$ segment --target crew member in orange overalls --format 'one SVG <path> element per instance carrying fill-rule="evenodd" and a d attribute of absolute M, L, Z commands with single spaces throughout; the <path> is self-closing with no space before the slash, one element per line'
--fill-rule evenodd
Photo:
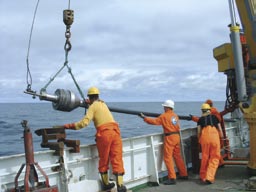
<path fill-rule="evenodd" d="M 211 184 L 214 182 L 215 178 L 216 171 L 218 167 L 219 163 L 220 155 L 220 145 L 219 138 L 222 137 L 223 139 L 223 135 L 218 118 L 214 115 L 212 115 L 210 111 L 211 107 L 208 104 L 204 103 L 201 108 L 202 112 L 202 116 L 200 117 L 197 125 L 198 131 L 198 136 L 199 142 L 201 145 L 202 153 L 202 157 L 200 171 L 200 178 L 203 182 L 207 184 Z"/>
<path fill-rule="evenodd" d="M 103 101 L 99 99 L 99 90 L 95 87 L 91 87 L 88 91 L 87 97 L 89 97 L 89 101 L 90 105 L 85 115 L 81 121 L 74 123 L 64 125 L 65 129 L 69 129 L 78 130 L 87 126 L 90 122 L 92 120 L 97 131 L 96 136 L 96 143 L 99 155 L 99 165 L 98 169 L 101 175 L 103 186 L 103 190 L 108 190 L 112 189 L 115 185 L 114 183 L 109 183 L 108 173 L 109 167 L 109 160 L 113 170 L 113 174 L 116 175 L 117 187 L 117 192 L 126 192 L 127 190 L 123 183 L 123 176 L 125 171 L 124 168 L 122 156 L 122 143 L 119 126 L 115 121 L 112 115 L 107 106 Z"/>
<path fill-rule="evenodd" d="M 178 179 L 188 179 L 187 169 L 186 168 L 183 160 L 181 155 L 180 142 L 180 129 L 179 120 L 178 116 L 174 113 L 173 108 L 174 110 L 174 102 L 171 100 L 166 100 L 164 104 L 161 105 L 164 107 L 165 112 L 158 117 L 156 118 L 152 118 L 144 117 L 146 116 L 142 113 L 139 114 L 144 120 L 146 123 L 154 125 L 162 125 L 164 133 L 164 161 L 168 171 L 168 178 L 169 179 L 164 182 L 165 185 L 171 185 L 176 184 L 176 175 L 174 167 L 173 158 L 174 158 L 176 166 L 177 167 L 179 172 L 180 177 L 179 175 Z"/>
<path fill-rule="evenodd" d="M 212 100 L 208 99 L 207 99 L 205 103 L 209 104 L 211 108 L 210 110 L 211 114 L 216 116 L 218 119 L 220 123 L 221 127 L 225 126 L 224 125 L 223 119 L 222 116 L 217 109 L 217 108 L 214 107 L 213 104 Z M 223 167 L 225 163 L 221 155 L 219 163 L 219 167 Z M 223 138 L 220 138 L 221 149 L 224 145 L 224 143 Z"/>
<path fill-rule="evenodd" d="M 213 103 L 212 100 L 208 99 L 204 102 L 208 104 L 209 104 L 210 108 L 211 107 L 210 111 L 212 115 L 215 115 L 218 119 L 220 123 L 221 127 L 225 125 L 224 124 L 223 119 L 221 115 L 215 107 L 213 107 Z M 220 156 L 219 167 L 224 167 L 225 162 L 224 161 L 222 156 Z M 191 120 L 195 121 L 193 122 L 198 122 L 199 118 L 200 117 L 194 116 L 191 115 Z M 224 145 L 224 142 L 223 138 L 218 138 L 220 139 L 220 143 L 221 149 Z"/>

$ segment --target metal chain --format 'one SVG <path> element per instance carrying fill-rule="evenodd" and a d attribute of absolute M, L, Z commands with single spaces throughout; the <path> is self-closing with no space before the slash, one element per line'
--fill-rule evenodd
<path fill-rule="evenodd" d="M 45 92 L 47 88 L 50 84 L 50 83 L 54 81 L 54 80 L 59 74 L 68 64 L 68 54 L 72 47 L 70 40 L 69 40 L 71 36 L 70 27 L 70 25 L 68 25 L 64 22 L 67 26 L 66 29 L 65 35 L 66 39 L 65 46 L 64 44 L 65 56 L 65 60 L 64 64 L 57 72 L 46 84 L 41 90 L 41 92 Z"/>
<path fill-rule="evenodd" d="M 71 41 L 70 43 L 71 34 L 71 30 L 70 32 L 71 25 L 73 22 L 73 10 L 68 9 L 63 11 L 63 20 L 66 26 L 65 37 L 66 37 L 66 41 L 64 46 L 65 54 L 65 60 L 64 64 L 52 78 L 50 78 L 49 82 L 40 90 L 42 91 L 46 91 L 46 89 L 50 84 L 62 70 L 66 67 L 68 68 L 68 71 L 72 78 L 74 83 L 78 90 L 83 100 L 85 100 L 84 94 L 83 93 L 76 80 L 74 75 L 73 75 L 71 67 L 68 64 L 68 56 L 69 52 L 72 48 Z"/>
<path fill-rule="evenodd" d="M 68 52 L 71 50 L 72 46 L 70 40 L 71 34 L 70 30 L 70 26 L 68 26 L 67 25 L 65 34 L 66 40 L 64 47 L 64 50 Z"/>
<path fill-rule="evenodd" d="M 65 67 L 67 67 L 70 74 L 83 100 L 85 100 L 85 98 L 76 80 L 74 74 L 73 76 L 71 67 L 68 66 L 68 54 L 72 47 L 70 40 L 71 36 L 71 32 L 70 29 L 74 19 L 74 14 L 73 10 L 70 9 L 70 0 L 69 0 L 68 5 L 68 9 L 63 11 L 63 22 L 65 23 L 66 27 L 65 35 L 66 39 L 65 46 L 64 44 L 65 56 L 65 61 L 63 65 L 57 72 L 54 76 L 50 78 L 50 79 L 46 84 L 40 91 L 42 94 L 42 92 L 46 92 L 47 87 L 48 87 Z M 32 77 L 29 66 L 29 55 L 31 42 L 33 29 L 34 24 L 37 11 L 40 0 L 38 0 L 36 6 L 34 13 L 31 29 L 30 34 L 28 48 L 26 61 L 27 65 L 27 74 L 26 78 L 27 82 L 27 87 L 26 91 L 29 92 L 36 93 L 36 91 L 34 91 L 31 89 L 32 83 Z"/>

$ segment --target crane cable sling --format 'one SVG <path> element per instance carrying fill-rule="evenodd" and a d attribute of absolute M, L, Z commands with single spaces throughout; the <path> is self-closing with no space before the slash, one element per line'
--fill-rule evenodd
<path fill-rule="evenodd" d="M 70 10 L 70 0 L 69 0 L 68 5 L 68 9 L 63 11 L 63 20 L 66 26 L 66 30 L 65 34 L 66 40 L 64 47 L 65 53 L 65 60 L 64 64 L 57 72 L 54 76 L 50 78 L 50 79 L 46 85 L 41 89 L 41 93 L 42 91 L 46 91 L 46 89 L 50 84 L 66 66 L 68 69 L 68 71 L 72 78 L 74 83 L 80 94 L 83 100 L 85 100 L 84 94 L 83 93 L 76 80 L 74 75 L 73 75 L 71 67 L 69 67 L 68 62 L 68 54 L 72 47 L 72 46 L 69 39 L 70 39 L 71 35 L 70 29 L 71 25 L 73 22 L 73 10 Z M 34 13 L 30 35 L 28 48 L 27 59 L 26 58 L 27 64 L 27 91 L 30 92 L 36 92 L 31 90 L 32 82 L 32 76 L 30 72 L 29 63 L 29 54 L 32 36 L 33 28 L 37 11 L 39 3 L 40 0 L 38 0 Z"/>

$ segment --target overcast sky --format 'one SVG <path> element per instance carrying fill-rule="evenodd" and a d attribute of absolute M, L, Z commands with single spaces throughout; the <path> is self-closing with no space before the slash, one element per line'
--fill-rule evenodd
<path fill-rule="evenodd" d="M 208 98 L 220 101 L 225 101 L 226 75 L 218 72 L 217 63 L 213 56 L 213 49 L 221 44 L 230 42 L 228 26 L 230 22 L 228 0 L 181 0 L 177 1 L 171 0 L 102 0 L 84 1 L 71 0 L 70 8 L 74 10 L 75 20 L 71 27 L 71 39 L 72 49 L 69 53 L 69 64 L 76 79 L 83 92 L 87 91 L 90 86 L 97 86 L 101 92 L 101 98 L 107 102 L 116 101 L 162 101 L 168 99 L 172 99 L 176 101 L 203 101 Z M 38 102 L 40 99 L 33 100 L 31 96 L 22 92 L 27 88 L 26 77 L 26 60 L 30 31 L 37 0 L 0 0 L 0 36 L 1 40 L 0 47 L 0 102 Z M 68 8 L 68 1 L 52 0 L 40 0 L 35 22 L 29 56 L 30 68 L 33 80 L 32 89 L 38 92 L 63 65 L 65 58 L 64 48 L 65 38 L 65 28 L 62 15 L 63 10 Z M 53 94 L 56 89 L 68 89 L 80 96 L 66 67 L 47 89 L 48 94 Z"/>

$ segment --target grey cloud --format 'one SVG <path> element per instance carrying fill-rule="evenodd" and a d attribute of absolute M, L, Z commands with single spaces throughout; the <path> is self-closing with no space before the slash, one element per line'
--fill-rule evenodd
<path fill-rule="evenodd" d="M 201 93 L 205 86 L 214 86 L 216 92 L 224 98 L 224 91 L 222 86 L 214 85 L 207 81 L 218 81 L 217 77 L 223 74 L 217 74 L 217 64 L 212 55 L 213 48 L 229 40 L 227 26 L 229 22 L 229 16 L 227 2 L 223 3 L 223 0 L 204 2 L 197 0 L 182 2 L 167 0 L 154 1 L 150 0 L 138 1 L 134 0 L 128 1 L 103 1 L 97 0 L 92 2 L 86 1 L 81 2 L 71 1 L 71 7 L 75 12 L 75 21 L 71 28 L 71 37 L 72 49 L 69 54 L 69 64 L 84 92 L 91 85 L 99 86 L 106 99 L 115 100 L 162 100 L 171 96 L 182 100 L 198 100 L 197 91 Z M 12 78 L 11 87 L 5 83 L 1 83 L 2 94 L 0 100 L 17 101 L 28 101 L 27 97 L 23 98 L 22 92 L 26 84 L 26 64 L 25 60 L 29 35 L 35 3 L 31 0 L 21 3 L 16 0 L 1 2 L 0 11 L 0 18 L 6 18 L 0 25 L 0 32 L 3 38 L 0 50 L 3 55 L 0 59 L 0 82 L 8 82 L 8 77 Z M 33 78 L 33 88 L 40 90 L 45 84 L 64 63 L 65 55 L 63 47 L 65 42 L 65 26 L 62 21 L 62 12 L 68 5 L 62 2 L 45 0 L 40 2 L 33 33 L 30 56 L 30 65 Z M 54 92 L 55 87 L 76 90 L 66 68 L 49 87 L 49 92 Z M 203 75 L 215 71 L 209 79 L 204 80 Z M 22 5 L 16 10 L 13 6 L 18 4 Z M 192 75 L 198 75 L 196 79 L 189 79 Z M 225 78 L 220 78 L 222 83 L 225 84 Z M 198 82 L 202 86 L 197 86 Z"/>

